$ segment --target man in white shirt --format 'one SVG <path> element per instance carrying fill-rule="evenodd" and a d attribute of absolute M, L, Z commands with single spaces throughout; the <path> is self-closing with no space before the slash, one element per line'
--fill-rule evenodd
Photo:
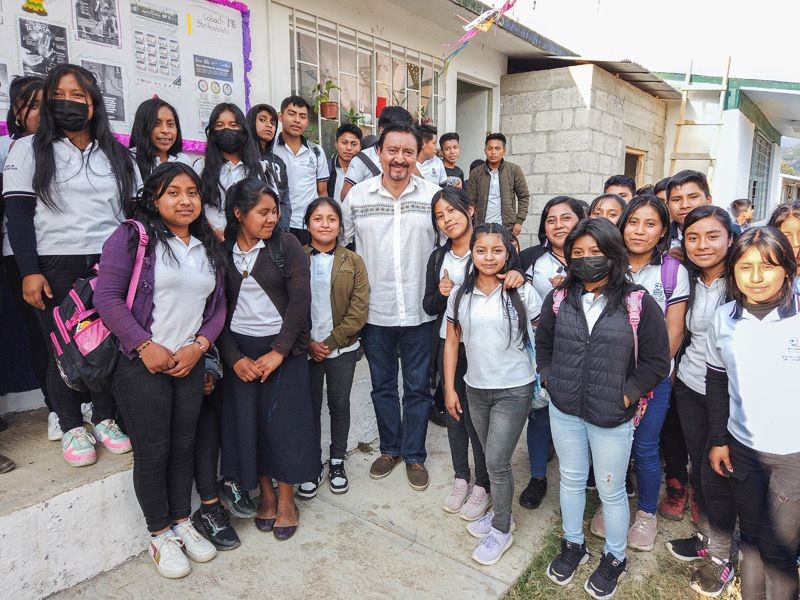
<path fill-rule="evenodd" d="M 299 96 L 289 96 L 282 101 L 279 115 L 282 131 L 278 135 L 277 142 L 274 147 L 274 153 L 284 161 L 287 171 L 291 207 L 290 230 L 303 244 L 309 243 L 310 239 L 303 220 L 307 206 L 316 198 L 327 194 L 327 181 L 329 176 L 327 159 L 322 148 L 303 136 L 309 125 L 309 118 L 311 107 L 307 100 Z"/>
<path fill-rule="evenodd" d="M 339 200 L 349 166 L 353 158 L 360 152 L 363 133 L 357 125 L 350 123 L 345 123 L 339 126 L 335 135 L 335 142 L 336 152 L 329 162 L 328 168 L 330 176 L 327 182 L 327 196 Z"/>
<path fill-rule="evenodd" d="M 436 144 L 437 128 L 431 125 L 423 124 L 417 128 L 422 140 L 422 148 L 417 159 L 417 168 L 421 176 L 428 181 L 437 185 L 442 186 L 447 182 L 447 176 L 443 162 L 436 154 Z"/>
<path fill-rule="evenodd" d="M 428 487 L 428 474 L 424 466 L 426 458 L 425 441 L 429 411 L 432 403 L 428 372 L 431 357 L 434 318 L 426 314 L 422 306 L 425 286 L 427 260 L 434 245 L 436 235 L 430 223 L 431 199 L 441 188 L 412 174 L 421 144 L 419 136 L 409 124 L 392 124 L 385 127 L 377 146 L 383 173 L 354 186 L 343 205 L 345 244 L 354 240 L 366 266 L 370 285 L 369 312 L 363 338 L 372 381 L 372 398 L 379 430 L 381 456 L 373 462 L 369 476 L 376 480 L 387 476 L 401 460 L 405 460 L 409 484 L 417 491 Z M 402 417 L 398 389 L 398 347 L 403 371 Z"/>

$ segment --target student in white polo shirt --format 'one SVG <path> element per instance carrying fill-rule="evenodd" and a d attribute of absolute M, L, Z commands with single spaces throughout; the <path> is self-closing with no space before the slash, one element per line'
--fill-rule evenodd
<path fill-rule="evenodd" d="M 513 542 L 513 519 L 511 513 L 514 487 L 511 458 L 529 413 L 537 375 L 525 346 L 534 343 L 530 338 L 530 327 L 539 317 L 542 301 L 533 287 L 526 283 L 520 289 L 504 291 L 502 283 L 497 276 L 506 272 L 514 252 L 509 231 L 500 224 L 488 223 L 475 228 L 470 244 L 472 269 L 467 267 L 463 285 L 449 296 L 447 312 L 448 323 L 444 354 L 445 406 L 450 416 L 458 421 L 463 417 L 455 380 L 460 342 L 464 344 L 467 366 L 464 379 L 471 418 L 485 454 L 486 466 L 492 486 L 493 510 L 467 526 L 468 532 L 481 540 L 472 555 L 473 560 L 484 565 L 496 564 Z"/>
<path fill-rule="evenodd" d="M 260 160 L 257 146 L 246 125 L 245 115 L 237 105 L 230 103 L 220 103 L 213 109 L 206 128 L 207 142 L 204 158 L 195 162 L 194 168 L 201 178 L 201 192 L 204 203 L 205 214 L 219 238 L 223 238 L 226 225 L 225 208 L 225 196 L 228 189 L 235 183 L 245 178 L 254 177 L 261 179 L 277 190 L 277 185 L 273 177 L 268 176 L 264 163 Z"/>
<path fill-rule="evenodd" d="M 443 162 L 436 154 L 437 130 L 435 126 L 424 124 L 417 127 L 422 140 L 422 149 L 418 156 L 417 168 L 421 176 L 430 182 L 443 187 L 447 181 L 447 174 Z"/>
<path fill-rule="evenodd" d="M 282 131 L 278 134 L 274 149 L 275 154 L 286 164 L 291 211 L 289 222 L 290 231 L 304 244 L 309 243 L 310 239 L 303 220 L 308 206 L 315 198 L 327 195 L 327 182 L 329 175 L 327 158 L 321 146 L 303 136 L 310 123 L 311 106 L 307 100 L 299 96 L 293 95 L 284 99 L 281 104 L 279 115 Z"/>
<path fill-rule="evenodd" d="M 680 246 L 683 234 L 683 224 L 686 217 L 693 209 L 712 202 L 709 185 L 705 174 L 692 170 L 681 170 L 670 178 L 666 188 L 667 201 L 666 202 L 672 222 L 670 234 L 670 246 L 674 248 Z"/>
<path fill-rule="evenodd" d="M 800 542 L 800 438 L 797 427 L 800 417 L 800 404 L 797 400 L 797 383 L 800 376 L 800 299 L 793 291 L 796 261 L 791 245 L 779 230 L 768 226 L 748 229 L 732 246 L 728 269 L 729 286 L 734 300 L 717 309 L 708 332 L 706 386 L 710 433 L 709 461 L 716 474 L 732 478 L 734 499 L 741 535 L 740 548 L 742 555 L 740 563 L 743 598 L 771 598 L 785 600 L 797 598 L 800 586 L 796 561 Z"/>
<path fill-rule="evenodd" d="M 382 173 L 382 166 L 377 145 L 373 145 L 362 150 L 351 161 L 339 199 L 343 202 L 351 188 L 357 184 Z M 381 134 L 385 128 L 394 123 L 412 125 L 414 120 L 412 116 L 405 108 L 398 106 L 387 106 L 381 112 L 378 118 L 378 133 Z"/>
<path fill-rule="evenodd" d="M 349 168 L 353 158 L 360 153 L 363 136 L 362 130 L 353 123 L 342 123 L 336 131 L 335 142 L 336 151 L 330 159 L 328 164 L 330 177 L 327 183 L 327 196 L 339 201 Z"/>
<path fill-rule="evenodd" d="M 114 138 L 99 87 L 93 74 L 81 67 L 67 64 L 59 66 L 49 73 L 45 81 L 39 128 L 35 134 L 18 140 L 13 146 L 5 164 L 3 182 L 10 243 L 22 276 L 22 287 L 24 300 L 36 309 L 42 330 L 48 340 L 54 327 L 52 311 L 67 295 L 76 279 L 85 275 L 98 260 L 104 242 L 124 219 L 123 205 L 131 199 L 138 185 L 138 172 L 131 153 Z M 114 403 L 110 391 L 92 394 L 93 406 L 94 437 L 84 428 L 80 394 L 63 383 L 51 349 L 47 371 L 48 394 L 61 425 L 63 458 L 72 466 L 82 466 L 96 462 L 95 437 L 114 453 L 130 451 L 130 442 L 114 422 Z"/>
<path fill-rule="evenodd" d="M 385 128 L 377 144 L 384 173 L 355 186 L 343 206 L 345 246 L 354 240 L 366 266 L 370 287 L 368 319 L 362 335 L 372 382 L 372 399 L 378 423 L 381 456 L 372 463 L 370 475 L 374 480 L 386 477 L 401 460 L 405 461 L 409 484 L 417 491 L 428 487 L 428 473 L 424 465 L 426 458 L 425 441 L 429 412 L 433 401 L 429 385 L 429 367 L 431 359 L 434 318 L 425 312 L 422 304 L 425 288 L 427 259 L 438 236 L 429 223 L 432 197 L 442 188 L 412 174 L 421 143 L 419 136 L 410 125 L 392 124 Z M 397 351 L 399 347 L 403 373 L 402 417 L 397 385 L 398 375 Z"/>
<path fill-rule="evenodd" d="M 147 179 L 155 167 L 164 162 L 181 162 L 191 166 L 191 159 L 182 151 L 183 145 L 179 115 L 172 105 L 156 97 L 142 102 L 137 109 L 134 119 L 129 142 L 129 147 L 135 154 L 137 165 L 143 180 Z"/>

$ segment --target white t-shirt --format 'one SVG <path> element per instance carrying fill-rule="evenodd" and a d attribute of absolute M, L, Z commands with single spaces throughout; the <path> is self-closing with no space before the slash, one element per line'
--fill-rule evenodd
<path fill-rule="evenodd" d="M 418 169 L 423 178 L 432 183 L 439 185 L 446 183 L 447 179 L 447 174 L 445 170 L 444 164 L 438 156 L 434 156 L 421 163 L 417 163 Z"/>
<path fill-rule="evenodd" d="M 594 292 L 588 292 L 581 295 L 581 304 L 587 323 L 589 333 L 591 336 L 593 329 L 604 309 L 608 301 L 603 293 L 596 296 Z"/>
<path fill-rule="evenodd" d="M 549 251 L 543 254 L 532 266 L 528 268 L 526 275 L 530 280 L 539 295 L 544 298 L 554 287 L 550 280 L 557 276 L 566 276 L 566 267 Z"/>
<path fill-rule="evenodd" d="M 328 161 L 322 148 L 316 144 L 304 138 L 296 155 L 284 142 L 283 135 L 280 133 L 274 147 L 274 153 L 282 159 L 286 165 L 290 200 L 292 209 L 290 227 L 300 229 L 305 228 L 304 221 L 305 212 L 309 204 L 319 196 L 317 189 L 317 182 L 329 179 Z"/>
<path fill-rule="evenodd" d="M 230 325 L 231 331 L 244 335 L 255 337 L 265 337 L 278 334 L 282 326 L 283 320 L 275 305 L 261 286 L 250 273 L 261 251 L 265 246 L 264 240 L 260 240 L 245 254 L 239 247 L 238 243 L 234 244 L 232 251 L 234 265 L 240 275 L 248 270 L 248 277 L 243 277 L 236 306 L 233 313 Z"/>
<path fill-rule="evenodd" d="M 490 170 L 490 180 L 486 213 L 486 223 L 495 223 L 502 224 L 502 217 L 501 196 L 499 180 L 499 170 Z"/>
<path fill-rule="evenodd" d="M 481 389 L 507 389 L 525 385 L 535 380 L 535 372 L 526 349 L 519 336 L 519 318 L 507 293 L 502 291 L 501 283 L 487 296 L 476 287 L 471 293 L 464 293 L 459 306 L 459 323 L 461 327 L 461 339 L 466 349 L 467 371 L 463 380 L 471 387 Z M 537 320 L 541 310 L 542 300 L 533 287 L 526 283 L 517 290 L 530 320 Z M 458 295 L 458 288 L 454 288 L 449 297 L 446 316 L 453 323 L 455 314 L 455 301 Z"/>
<path fill-rule="evenodd" d="M 116 182 L 110 163 L 106 155 L 92 143 L 83 151 L 76 147 L 66 137 L 53 142 L 56 169 L 53 184 L 57 209 L 53 210 L 46 207 L 41 201 L 37 201 L 34 218 L 36 235 L 37 253 L 42 256 L 53 255 L 82 255 L 99 254 L 104 243 L 124 219 Z M 32 144 L 34 136 L 28 136 L 16 141 L 9 153 L 3 171 L 3 186 L 5 192 L 19 192 L 33 194 L 33 178 L 35 162 Z M 139 182 L 138 169 L 135 169 L 137 187 Z"/>
<path fill-rule="evenodd" d="M 714 315 L 708 334 L 706 359 L 708 368 L 727 374 L 730 399 L 728 430 L 741 444 L 758 451 L 782 455 L 800 452 L 800 437 L 796 428 L 800 418 L 797 384 L 800 379 L 800 314 L 780 319 L 777 308 L 760 321 L 743 308 L 739 309 L 733 301 L 718 308 Z"/>
<path fill-rule="evenodd" d="M 707 332 L 716 311 L 725 300 L 724 295 L 726 287 L 724 278 L 716 278 L 709 287 L 703 283 L 702 278 L 698 277 L 692 302 L 687 311 L 686 318 L 686 329 L 691 335 L 691 339 L 678 365 L 677 376 L 691 389 L 700 394 L 705 394 Z"/>
<path fill-rule="evenodd" d="M 216 284 L 216 277 L 210 265 L 205 248 L 198 238 L 191 237 L 188 245 L 177 237 L 171 237 L 168 242 L 172 255 L 162 243 L 157 244 L 155 251 L 153 306 L 151 333 L 153 342 L 157 343 L 174 352 L 194 342 L 195 337 L 202 324 L 203 315 L 208 297 L 214 291 Z"/>
<path fill-rule="evenodd" d="M 312 325 L 310 334 L 313 341 L 322 342 L 330 336 L 334 328 L 331 301 L 331 278 L 335 255 L 326 253 L 312 254 L 310 267 L 311 273 L 311 321 Z M 346 352 L 358 349 L 360 343 L 357 341 L 348 347 L 333 349 L 326 358 L 335 358 Z"/>
<path fill-rule="evenodd" d="M 354 185 L 376 176 L 366 165 L 357 154 L 351 161 L 346 174 L 346 180 Z M 378 155 L 376 146 L 369 147 L 361 152 L 372 161 L 381 174 L 382 168 Z"/>
<path fill-rule="evenodd" d="M 444 255 L 439 273 L 440 281 L 444 276 L 444 271 L 447 270 L 449 278 L 453 282 L 454 286 L 451 291 L 451 295 L 456 292 L 457 288 L 462 284 L 466 275 L 466 268 L 472 253 L 468 250 L 466 254 L 462 257 L 455 255 L 451 249 L 447 251 Z M 439 335 L 441 339 L 446 339 L 447 327 L 447 318 L 442 319 Z"/>

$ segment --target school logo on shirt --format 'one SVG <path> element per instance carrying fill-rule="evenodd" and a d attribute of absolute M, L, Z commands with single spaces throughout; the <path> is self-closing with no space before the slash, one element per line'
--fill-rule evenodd
<path fill-rule="evenodd" d="M 786 351 L 782 356 L 782 360 L 785 362 L 800 362 L 800 338 L 794 337 L 789 338 Z"/>
<path fill-rule="evenodd" d="M 515 322 L 519 320 L 517 312 L 510 297 L 506 297 L 505 303 L 506 305 L 505 307 L 506 313 L 510 318 L 511 321 Z"/>
<path fill-rule="evenodd" d="M 311 168 L 316 168 L 316 161 L 310 155 L 307 161 L 307 166 Z"/>
<path fill-rule="evenodd" d="M 666 303 L 666 295 L 661 282 L 659 280 L 654 286 L 651 295 L 659 304 Z"/>

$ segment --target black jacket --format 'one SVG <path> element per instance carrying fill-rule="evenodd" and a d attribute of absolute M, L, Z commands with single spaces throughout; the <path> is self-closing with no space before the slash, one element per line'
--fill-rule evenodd
<path fill-rule="evenodd" d="M 553 292 L 549 293 L 544 301 L 535 338 L 537 362 L 541 377 L 553 404 L 562 412 L 579 417 L 587 422 L 600 427 L 615 427 L 631 419 L 636 411 L 637 402 L 669 374 L 669 343 L 665 320 L 658 305 L 648 293 L 643 295 L 638 335 L 638 365 L 635 359 L 633 332 L 625 309 L 617 306 L 612 307 L 607 305 L 590 334 L 586 318 L 580 303 L 581 288 L 573 288 L 561 304 L 558 316 L 553 312 Z M 632 404 L 626 408 L 623 401 L 626 394 Z"/>

